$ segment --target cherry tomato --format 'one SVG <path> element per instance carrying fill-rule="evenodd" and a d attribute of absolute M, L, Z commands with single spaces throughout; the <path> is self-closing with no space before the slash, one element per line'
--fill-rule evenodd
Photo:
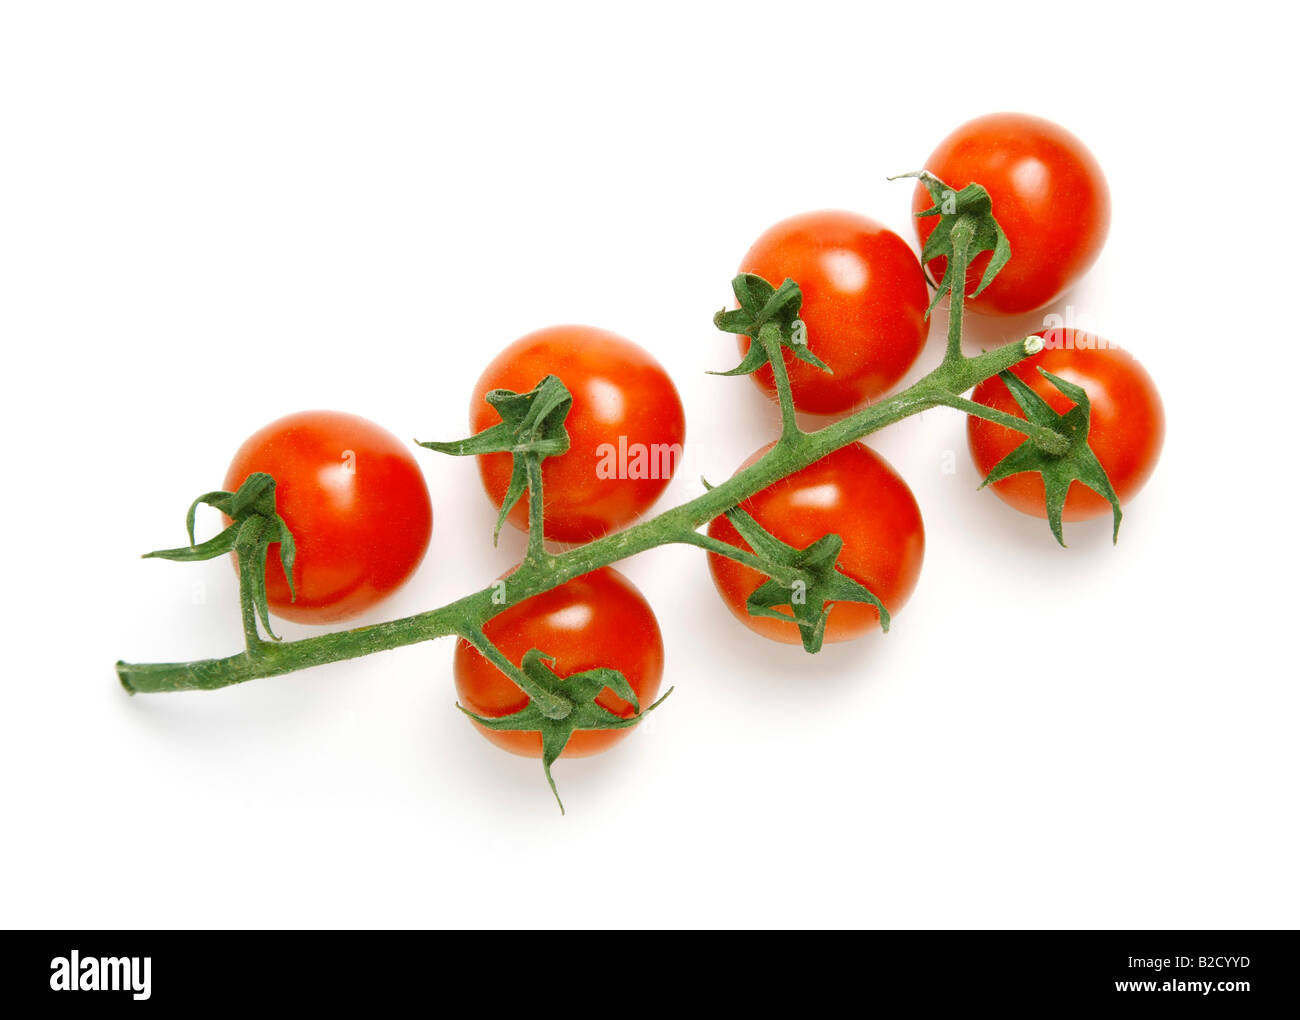
<path fill-rule="evenodd" d="M 606 566 L 504 610 L 485 625 L 484 634 L 511 661 L 520 666 L 525 653 L 535 647 L 556 660 L 549 666 L 560 678 L 600 667 L 617 669 L 625 676 L 644 711 L 657 697 L 663 673 L 663 644 L 653 610 L 635 586 L 616 571 Z M 463 638 L 454 653 L 454 677 L 460 701 L 465 708 L 488 719 L 516 713 L 527 706 L 530 697 Z M 635 728 L 574 731 L 560 757 L 582 757 L 605 751 Z M 521 756 L 542 757 L 541 734 L 535 731 L 493 731 L 475 723 L 480 732 L 496 745 Z M 625 719 L 635 714 L 631 705 L 606 687 L 597 697 L 597 703 Z"/>
<path fill-rule="evenodd" d="M 1053 122 L 1024 114 L 1001 113 L 982 116 L 959 127 L 941 142 L 924 166 L 956 191 L 973 182 L 982 185 L 990 194 L 993 211 L 1010 244 L 1011 258 L 987 289 L 965 303 L 968 309 L 986 314 L 1013 315 L 1041 309 L 1069 289 L 1095 262 L 1106 240 L 1110 217 L 1109 191 L 1099 164 L 1080 140 Z M 966 281 L 967 295 L 977 286 L 992 255 L 985 252 L 973 259 Z M 914 213 L 933 207 L 933 201 L 924 187 L 918 184 L 913 201 Z M 938 217 L 915 219 L 922 246 L 936 226 Z M 937 258 L 928 265 L 934 280 L 941 280 L 947 259 Z"/>
<path fill-rule="evenodd" d="M 566 544 L 590 540 L 631 522 L 653 505 L 668 483 L 679 460 L 685 436 L 684 412 L 677 390 L 661 365 L 644 349 L 613 333 L 590 326 L 568 325 L 537 330 L 510 345 L 490 363 L 475 386 L 470 409 L 471 430 L 476 434 L 499 422 L 499 415 L 484 399 L 489 390 L 503 388 L 522 393 L 532 389 L 548 374 L 560 377 L 574 398 L 566 423 L 571 443 L 567 453 L 543 460 L 543 493 L 546 507 L 545 536 Z M 499 508 L 507 491 L 513 465 L 507 452 L 479 456 L 480 473 L 489 497 Z M 522 531 L 528 529 L 528 498 L 525 494 L 509 515 L 510 522 Z"/>
<path fill-rule="evenodd" d="M 1164 412 L 1157 389 L 1145 369 L 1129 354 L 1094 334 L 1062 328 L 1039 332 L 1048 345 L 1044 351 L 1017 364 L 1012 371 L 1059 413 L 1067 411 L 1074 403 L 1039 373 L 1038 367 L 1082 387 L 1088 395 L 1091 409 L 1088 440 L 1123 505 L 1140 490 L 1154 469 L 1164 438 Z M 974 462 L 982 477 L 1024 440 L 1024 436 L 1004 426 L 968 416 L 968 439 Z M 1027 472 L 1006 477 L 990 486 L 1004 502 L 1022 512 L 1045 519 L 1046 515 L 1044 488 L 1040 474 Z M 1078 521 L 1112 513 L 1107 500 L 1076 481 L 1068 492 L 1063 513 L 1064 521 Z M 997 376 L 980 384 L 973 393 L 974 401 L 1019 417 L 1025 417 L 1004 383 Z"/>
<path fill-rule="evenodd" d="M 789 277 L 799 285 L 802 293 L 801 317 L 806 325 L 808 348 L 834 371 L 832 376 L 784 351 L 795 406 L 801 411 L 826 415 L 847 411 L 888 391 L 903 377 L 924 346 L 929 326 L 924 315 L 929 299 L 919 260 L 902 238 L 874 220 L 844 211 L 818 211 L 795 216 L 771 226 L 751 247 L 740 264 L 740 272 L 757 274 L 776 287 Z M 767 366 L 750 376 L 769 394 L 776 394 L 772 369 Z M 749 350 L 750 338 L 737 337 L 742 355 Z"/>
<path fill-rule="evenodd" d="M 296 600 L 292 600 L 276 542 L 268 551 L 266 586 L 269 609 L 283 618 L 304 623 L 331 623 L 362 613 L 399 588 L 422 561 L 431 536 L 432 512 L 428 491 L 418 464 L 405 445 L 392 434 L 364 418 L 336 411 L 307 411 L 280 418 L 254 433 L 237 451 L 226 474 L 225 489 L 234 492 L 251 473 L 264 472 L 276 479 L 276 508 L 294 536 L 296 553 L 293 569 Z"/>
<path fill-rule="evenodd" d="M 919 508 L 910 489 L 882 457 L 861 443 L 853 443 L 776 483 L 740 504 L 757 522 L 783 542 L 802 549 L 829 532 L 839 534 L 844 542 L 837 568 L 873 592 L 892 615 L 902 608 L 916 586 L 924 554 L 924 528 Z M 709 553 L 709 565 L 718 591 L 736 618 L 757 633 L 783 643 L 800 643 L 798 625 L 747 613 L 746 600 L 767 578 L 756 570 L 715 553 Z M 824 634 L 827 642 L 851 640 L 879 627 L 879 612 L 866 603 L 834 602 Z M 711 521 L 707 534 L 742 549 L 750 548 L 724 515 Z M 741 468 L 751 465 L 771 448 L 770 444 L 753 454 Z"/>

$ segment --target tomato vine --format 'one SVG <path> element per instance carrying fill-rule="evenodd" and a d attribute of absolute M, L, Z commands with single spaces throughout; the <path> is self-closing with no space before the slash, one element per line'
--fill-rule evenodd
<path fill-rule="evenodd" d="M 194 502 L 186 519 L 191 545 L 148 555 L 180 560 L 203 559 L 233 551 L 239 560 L 245 648 L 227 657 L 184 662 L 116 664 L 119 681 L 131 694 L 219 688 L 448 636 L 462 637 L 506 674 L 531 700 L 517 716 L 476 721 L 500 729 L 536 729 L 543 733 L 546 774 L 574 729 L 631 725 L 645 713 L 638 704 L 633 718 L 613 721 L 592 700 L 605 686 L 626 696 L 631 691 L 617 670 L 594 670 L 560 684 L 546 665 L 546 649 L 533 649 L 517 667 L 486 638 L 483 625 L 508 608 L 583 575 L 659 545 L 687 544 L 743 562 L 771 579 L 750 599 L 750 613 L 785 616 L 799 626 L 806 650 L 818 651 L 831 602 L 851 600 L 877 605 L 885 627 L 889 611 L 874 594 L 836 569 L 841 537 L 830 533 L 801 550 L 780 543 L 737 507 L 743 500 L 863 437 L 925 409 L 944 406 L 1015 429 L 1027 438 L 990 473 L 986 482 L 1015 471 L 1039 471 L 1053 493 L 1077 478 L 1113 501 L 1118 529 L 1119 505 L 1087 442 L 1088 402 L 1083 391 L 1048 375 L 1077 405 L 1065 416 L 1044 410 L 1040 400 L 1025 407 L 1028 420 L 973 402 L 962 395 L 995 375 L 1010 380 L 1009 368 L 1043 349 L 1042 337 L 1031 336 L 976 355 L 966 355 L 961 348 L 966 269 L 974 255 L 990 250 L 992 259 L 976 293 L 988 284 L 1011 255 L 985 191 L 974 183 L 955 193 L 931 173 L 918 172 L 935 205 L 919 215 L 941 217 L 925 246 L 923 261 L 945 255 L 948 267 L 929 309 L 950 294 L 949 324 L 945 356 L 935 369 L 905 390 L 812 432 L 800 428 L 785 366 L 785 353 L 830 372 L 807 348 L 796 280 L 776 284 L 746 273 L 732 281 L 739 308 L 717 314 L 716 327 L 754 339 L 741 365 L 721 375 L 742 375 L 771 367 L 783 418 L 780 437 L 762 457 L 695 499 L 563 553 L 545 548 L 541 463 L 570 448 L 564 423 L 572 400 L 561 379 L 547 375 L 528 393 L 495 390 L 486 397 L 502 418 L 500 424 L 461 441 L 421 443 L 435 452 L 461 456 L 507 451 L 515 460 L 511 480 L 496 523 L 496 531 L 527 488 L 529 495 L 529 538 L 526 556 L 507 578 L 436 609 L 392 621 L 291 641 L 279 641 L 269 629 L 264 576 L 267 544 L 279 540 L 287 574 L 291 574 L 293 540 L 275 511 L 273 478 L 253 475 L 234 493 L 207 493 Z M 193 512 L 200 501 L 218 507 L 234 519 L 227 531 L 200 546 L 193 543 Z M 701 535 L 700 529 L 724 513 L 744 532 L 753 552 Z M 798 582 L 813 598 L 793 616 L 780 613 L 781 591 Z M 1058 512 L 1049 521 L 1060 539 Z M 261 619 L 269 640 L 257 630 Z"/>

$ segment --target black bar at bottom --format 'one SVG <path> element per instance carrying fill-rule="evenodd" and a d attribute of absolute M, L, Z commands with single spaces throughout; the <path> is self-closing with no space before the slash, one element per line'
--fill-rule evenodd
<path fill-rule="evenodd" d="M 801 934 L 629 933 L 129 932 L 12 932 L 0 957 L 0 1003 L 53 1011 L 169 1012 L 177 1008 L 358 1006 L 370 1014 L 416 1003 L 433 1012 L 461 1008 L 466 996 L 492 1014 L 503 1009 L 546 1012 L 586 1007 L 617 1013 L 619 1000 L 672 1015 L 685 1008 L 731 1008 L 758 999 L 773 1007 L 793 993 L 802 1013 L 824 1009 L 885 1007 L 901 1002 L 925 1008 L 940 1006 L 1125 1006 L 1245 1012 L 1293 1008 L 1300 1000 L 1295 933 L 1239 932 L 879 932 L 810 938 Z"/>

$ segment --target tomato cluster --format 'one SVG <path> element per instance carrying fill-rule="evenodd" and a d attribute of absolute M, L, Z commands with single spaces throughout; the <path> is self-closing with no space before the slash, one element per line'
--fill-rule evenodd
<path fill-rule="evenodd" d="M 267 551 L 266 598 L 272 611 L 291 620 L 323 624 L 356 616 L 399 588 L 418 566 L 429 543 L 433 512 L 420 469 L 406 447 L 385 430 L 356 416 L 318 410 L 284 417 L 254 434 L 238 451 L 226 476 L 228 490 L 260 471 L 276 479 L 275 506 L 297 542 L 291 589 L 274 545 Z M 570 395 L 566 450 L 541 462 L 545 538 L 557 544 L 586 543 L 632 523 L 656 503 L 677 465 L 686 438 L 683 405 L 668 374 L 649 352 L 621 336 L 592 326 L 543 328 L 510 344 L 486 367 L 470 398 L 470 431 L 478 436 L 504 421 L 489 393 L 527 393 L 548 376 L 559 377 Z M 853 212 L 829 210 L 793 216 L 762 232 L 737 267 L 775 285 L 792 278 L 803 296 L 798 314 L 812 359 L 781 348 L 795 409 L 812 415 L 843 415 L 881 396 L 901 381 L 925 346 L 929 326 L 927 268 L 934 282 L 945 273 L 942 257 L 924 267 L 910 244 L 878 222 Z M 1063 294 L 1096 261 L 1106 237 L 1110 216 L 1107 184 L 1095 159 L 1076 138 L 1050 121 L 1001 113 L 964 124 L 941 142 L 924 167 L 954 191 L 975 183 L 986 189 L 1011 257 L 989 286 L 965 304 L 971 312 L 1005 316 L 1042 309 Z M 921 510 L 905 481 L 870 447 L 853 442 L 743 500 L 738 511 L 786 547 L 804 549 L 828 534 L 841 538 L 836 568 L 895 614 L 918 584 L 925 544 Z M 604 567 L 514 605 L 488 620 L 483 637 L 517 669 L 531 649 L 543 650 L 557 679 L 600 668 L 619 670 L 640 705 L 656 696 L 663 674 L 663 646 L 653 611 L 639 592 L 615 571 Z M 1092 405 L 1087 441 L 1121 500 L 1129 500 L 1149 477 L 1161 448 L 1164 418 L 1155 385 L 1134 358 L 1098 338 L 1061 329 L 1044 331 L 1045 350 L 1015 366 L 1014 374 L 1059 414 L 1072 402 L 1043 372 L 1083 387 Z M 751 600 L 768 579 L 753 567 L 723 554 L 723 545 L 752 553 L 734 518 L 724 514 L 711 522 L 709 564 L 717 590 L 734 615 L 754 632 L 779 642 L 800 641 L 800 627 L 782 607 L 756 615 Z M 526 708 L 530 695 L 468 640 L 455 650 L 454 673 L 463 707 L 482 720 L 502 719 Z M 968 418 L 971 455 L 984 476 L 1026 439 L 1019 431 L 973 415 Z M 882 621 L 875 604 L 831 600 L 823 636 L 832 642 L 858 638 Z M 1019 511 L 1045 516 L 1044 486 L 1040 475 L 1025 471 L 994 483 L 996 494 Z M 494 506 L 501 507 L 515 478 L 513 451 L 503 448 L 477 457 L 483 485 Z M 973 401 L 1006 415 L 1025 418 L 1021 400 L 996 376 L 975 389 Z M 1109 513 L 1108 500 L 1075 482 L 1064 505 L 1066 520 Z M 542 734 L 480 727 L 489 739 L 516 753 L 542 755 Z M 625 729 L 575 731 L 563 753 L 589 755 L 609 747 Z M 608 686 L 595 700 L 614 717 L 629 718 L 637 709 Z M 964 293 L 976 292 L 991 255 L 985 251 L 971 263 Z M 775 396 L 778 384 L 769 364 L 751 375 L 760 388 Z M 518 499 L 506 519 L 528 531 L 529 500 Z M 918 240 L 924 245 L 938 218 L 917 217 Z M 913 211 L 929 209 L 932 193 L 918 185 Z M 740 335 L 742 356 L 756 339 Z"/>

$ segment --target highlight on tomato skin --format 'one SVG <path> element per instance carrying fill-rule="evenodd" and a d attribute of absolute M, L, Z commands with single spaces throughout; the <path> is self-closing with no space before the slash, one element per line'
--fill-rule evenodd
<path fill-rule="evenodd" d="M 565 425 L 570 437 L 570 449 L 562 455 L 547 457 L 542 463 L 545 538 L 562 543 L 578 543 L 597 538 L 630 523 L 650 509 L 667 486 L 681 458 L 685 439 L 685 414 L 678 392 L 667 372 L 649 352 L 618 334 L 588 325 L 560 325 L 537 330 L 508 345 L 483 371 L 470 398 L 470 429 L 475 434 L 499 423 L 500 417 L 484 398 L 490 390 L 501 388 L 527 393 L 548 374 L 558 376 L 574 398 Z M 494 506 L 500 507 L 508 488 L 514 461 L 508 453 L 492 453 L 477 457 L 481 480 Z M 509 523 L 521 530 L 528 530 L 529 508 L 526 494 L 508 514 Z"/>
<path fill-rule="evenodd" d="M 966 310 L 988 315 L 1008 316 L 1040 310 L 1073 286 L 1098 259 L 1108 234 L 1111 208 L 1108 185 L 1099 163 L 1083 143 L 1063 127 L 1043 118 L 1017 113 L 994 113 L 968 121 L 943 138 L 923 166 L 956 191 L 974 182 L 988 190 L 994 214 L 1010 245 L 1011 259 L 982 293 L 965 301 Z M 992 255 L 986 252 L 974 257 L 967 272 L 966 295 L 976 289 Z M 934 204 L 924 185 L 918 183 L 913 196 L 913 213 L 923 212 Z M 937 216 L 914 219 L 922 247 L 938 223 Z M 939 257 L 927 264 L 934 281 L 942 279 L 947 259 Z"/>
<path fill-rule="evenodd" d="M 875 594 L 893 617 L 908 601 L 919 579 L 925 548 L 924 527 L 919 506 L 908 485 L 882 457 L 861 442 L 854 442 L 763 490 L 739 504 L 765 529 L 785 543 L 802 548 L 829 533 L 839 534 L 844 542 L 837 568 Z M 717 591 L 733 615 L 754 633 L 781 643 L 800 644 L 797 624 L 749 613 L 745 602 L 768 578 L 760 572 L 716 553 L 708 553 L 709 566 Z M 879 613 L 873 605 L 855 602 L 834 602 L 826 624 L 825 642 L 848 641 L 879 630 Z M 724 515 L 710 522 L 708 535 L 742 549 L 751 549 Z M 760 459 L 774 444 L 768 444 L 749 457 L 738 471 Z"/>
<path fill-rule="evenodd" d="M 405 584 L 424 558 L 432 532 L 432 505 L 422 472 L 409 447 L 390 432 L 360 416 L 338 411 L 312 410 L 284 416 L 259 429 L 239 447 L 226 473 L 225 490 L 233 492 L 253 472 L 265 472 L 276 480 L 276 508 L 295 539 L 294 590 L 292 596 L 279 557 L 279 543 L 270 545 L 267 556 L 266 585 L 268 608 L 279 617 L 300 623 L 325 624 L 353 618 L 378 604 Z"/>
<path fill-rule="evenodd" d="M 559 678 L 597 668 L 612 668 L 624 673 L 644 712 L 658 696 L 664 671 L 663 639 L 654 612 L 640 591 L 627 578 L 612 568 L 603 567 L 506 609 L 485 624 L 484 634 L 516 667 L 532 647 L 555 659 L 550 666 Z M 530 700 L 527 694 L 463 638 L 454 652 L 453 671 L 460 703 L 472 713 L 488 718 L 499 718 L 523 710 Z M 604 752 L 639 727 L 574 731 L 560 758 L 584 757 Z M 541 758 L 541 734 L 535 731 L 491 730 L 475 722 L 474 727 L 495 745 L 521 756 Z M 600 705 L 625 719 L 635 714 L 632 705 L 606 687 L 596 698 Z"/>
<path fill-rule="evenodd" d="M 802 295 L 801 317 L 807 328 L 808 348 L 834 371 L 830 375 L 784 351 L 795 407 L 802 412 L 824 415 L 844 413 L 888 392 L 902 379 L 925 345 L 929 326 L 924 314 L 930 298 L 919 260 L 906 241 L 873 219 L 847 211 L 823 210 L 790 217 L 770 227 L 755 241 L 740 263 L 739 272 L 757 274 L 776 287 L 789 277 L 799 285 Z M 750 376 L 766 392 L 775 398 L 775 381 L 769 365 Z M 749 350 L 750 337 L 736 337 L 742 356 Z"/>
<path fill-rule="evenodd" d="M 1040 331 L 1046 345 L 1043 351 L 1020 362 L 1011 370 L 1059 414 L 1075 405 L 1037 370 L 1041 368 L 1085 389 L 1090 405 L 1089 443 L 1124 507 L 1141 490 L 1153 472 L 1164 444 L 1165 423 L 1163 405 L 1154 381 L 1140 363 L 1120 347 L 1090 332 L 1062 327 Z M 981 478 L 1024 441 L 1024 435 L 1004 426 L 968 415 L 967 426 L 969 449 Z M 1001 479 L 990 486 L 1002 501 L 1025 514 L 1047 518 L 1043 483 L 1040 474 L 1027 472 Z M 1102 497 L 1077 481 L 1069 488 L 1062 517 L 1066 521 L 1082 521 L 1112 514 L 1111 505 Z M 980 404 L 1023 418 L 1023 412 L 1002 380 L 994 376 L 977 386 L 971 398 Z"/>

